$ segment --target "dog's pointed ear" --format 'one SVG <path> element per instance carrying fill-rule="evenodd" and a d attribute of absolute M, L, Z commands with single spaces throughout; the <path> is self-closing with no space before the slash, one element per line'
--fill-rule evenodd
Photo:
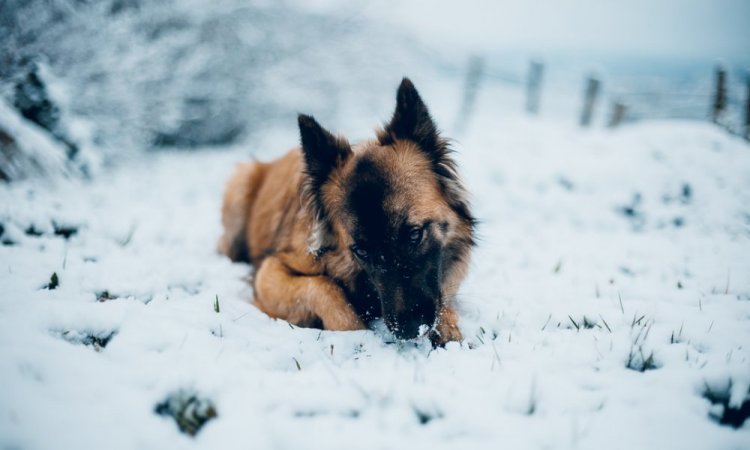
<path fill-rule="evenodd" d="M 440 136 L 439 132 L 427 108 L 413 84 L 408 78 L 404 78 L 398 88 L 396 109 L 391 120 L 377 135 L 381 145 L 392 145 L 397 140 L 409 140 L 416 143 L 432 162 L 432 168 L 449 204 L 469 226 L 473 228 L 475 221 L 470 212 L 466 192 L 459 177 L 455 162 L 450 155 L 451 151 L 448 141 Z"/>
<path fill-rule="evenodd" d="M 410 140 L 417 143 L 425 152 L 432 153 L 441 150 L 439 135 L 437 128 L 426 106 L 412 82 L 407 78 L 403 78 L 397 92 L 397 104 L 392 119 L 385 127 L 379 138 L 382 145 L 391 145 L 395 139 Z"/>
<path fill-rule="evenodd" d="M 351 147 L 346 140 L 335 136 L 320 126 L 316 120 L 311 116 L 299 114 L 298 119 L 302 147 L 307 175 L 310 179 L 311 187 L 317 191 L 326 181 L 334 169 L 339 166 L 352 154 Z"/>

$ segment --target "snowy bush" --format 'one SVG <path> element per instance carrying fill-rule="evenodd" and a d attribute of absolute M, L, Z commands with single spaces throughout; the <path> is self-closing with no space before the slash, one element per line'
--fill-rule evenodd
<path fill-rule="evenodd" d="M 0 46 L 0 61 L 6 62 L 0 70 L 1 78 L 8 80 L 27 70 L 28 66 L 42 60 L 71 87 L 70 106 L 73 113 L 96 124 L 96 139 L 121 153 L 144 147 L 190 147 L 230 144 L 283 118 L 291 120 L 299 109 L 309 108 L 325 118 L 341 113 L 347 91 L 367 85 L 394 84 L 398 79 L 381 77 L 389 63 L 399 60 L 399 55 L 411 54 L 408 46 L 392 44 L 394 38 L 356 20 L 319 15 L 285 2 L 264 3 L 235 0 L 209 1 L 112 0 L 97 2 L 30 0 L 0 4 L 0 34 L 8 36 Z M 360 102 L 372 105 L 366 92 Z M 8 98 L 8 84 L 0 89 Z"/>

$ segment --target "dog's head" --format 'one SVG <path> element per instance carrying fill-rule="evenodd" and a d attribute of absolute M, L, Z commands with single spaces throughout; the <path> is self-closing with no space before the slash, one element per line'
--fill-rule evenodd
<path fill-rule="evenodd" d="M 421 325 L 433 326 L 442 307 L 454 296 L 467 268 L 469 253 L 473 243 L 474 220 L 446 140 L 441 137 L 425 105 L 410 80 L 404 78 L 398 90 L 396 109 L 390 122 L 377 132 L 377 140 L 361 143 L 353 150 L 347 141 L 324 130 L 312 117 L 300 115 L 299 122 L 305 165 L 304 191 L 316 221 L 311 237 L 310 250 L 318 255 L 330 254 L 330 263 L 339 271 L 364 272 L 380 298 L 383 317 L 389 329 L 400 338 L 417 337 Z"/>

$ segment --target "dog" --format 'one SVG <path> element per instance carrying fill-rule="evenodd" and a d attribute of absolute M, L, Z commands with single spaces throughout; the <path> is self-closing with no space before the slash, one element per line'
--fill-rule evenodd
<path fill-rule="evenodd" d="M 239 164 L 227 184 L 222 207 L 223 234 L 219 243 L 219 251 L 234 261 L 247 261 L 255 268 L 252 281 L 255 305 L 268 315 L 299 326 L 336 330 L 364 330 L 371 321 L 381 317 L 392 334 L 399 339 L 410 339 L 427 334 L 435 346 L 462 339 L 455 302 L 459 286 L 467 273 L 471 251 L 475 244 L 475 220 L 447 139 L 442 137 L 413 83 L 405 77 L 398 88 L 395 111 L 390 121 L 375 132 L 377 138 L 353 145 L 323 128 L 313 117 L 301 114 L 297 118 L 302 145 L 271 163 L 251 162 Z"/>

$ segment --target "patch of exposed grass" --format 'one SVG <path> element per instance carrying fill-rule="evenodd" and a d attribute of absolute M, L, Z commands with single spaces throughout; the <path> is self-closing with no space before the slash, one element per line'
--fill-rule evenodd
<path fill-rule="evenodd" d="M 60 336 L 67 342 L 79 345 L 90 346 L 97 352 L 101 352 L 116 334 L 116 331 L 92 332 L 89 331 L 83 332 L 71 330 L 67 330 L 60 333 Z"/>
<path fill-rule="evenodd" d="M 5 235 L 5 226 L 1 221 L 0 223 L 0 243 L 4 246 L 11 246 L 16 245 L 16 242 L 11 239 L 10 237 L 6 236 Z"/>
<path fill-rule="evenodd" d="M 24 231 L 24 233 L 28 236 L 35 237 L 39 237 L 43 235 L 43 232 L 37 229 L 34 225 L 29 225 Z"/>
<path fill-rule="evenodd" d="M 62 237 L 67 240 L 78 233 L 79 229 L 77 226 L 59 224 L 54 221 L 52 222 L 54 235 Z"/>
<path fill-rule="evenodd" d="M 108 290 L 106 290 L 96 293 L 96 295 L 97 301 L 101 303 L 118 298 L 118 296 L 116 295 L 111 294 Z"/>
<path fill-rule="evenodd" d="M 414 407 L 414 412 L 418 420 L 421 425 L 426 425 L 435 419 L 439 419 L 443 417 L 442 412 L 438 411 L 427 411 L 421 408 Z"/>
<path fill-rule="evenodd" d="M 59 279 L 59 278 L 56 272 L 52 272 L 54 273 L 51 275 L 49 283 L 45 284 L 41 289 L 53 290 L 60 286 Z"/>
<path fill-rule="evenodd" d="M 154 411 L 158 415 L 170 417 L 174 419 L 180 431 L 190 436 L 195 436 L 208 421 L 217 417 L 218 415 L 215 407 L 211 401 L 206 399 L 200 398 L 197 394 L 184 390 L 180 390 L 168 396 L 166 399 L 155 406 Z"/>
<path fill-rule="evenodd" d="M 727 389 L 717 390 L 712 390 L 706 383 L 703 395 L 703 397 L 710 401 L 715 407 L 709 412 L 709 416 L 719 424 L 729 426 L 736 429 L 742 427 L 750 415 L 750 391 L 739 406 L 735 405 L 730 405 L 730 394 L 732 383 L 731 378 L 728 383 Z"/>
<path fill-rule="evenodd" d="M 632 345 L 626 365 L 626 368 L 639 372 L 644 372 L 648 370 L 653 370 L 659 368 L 654 358 L 654 354 L 652 350 L 647 357 L 642 346 L 636 347 Z"/>
<path fill-rule="evenodd" d="M 575 320 L 572 316 L 568 315 L 570 321 L 577 331 L 581 331 L 579 330 L 584 329 L 603 328 L 595 319 L 591 319 L 584 315 L 581 319 Z"/>

